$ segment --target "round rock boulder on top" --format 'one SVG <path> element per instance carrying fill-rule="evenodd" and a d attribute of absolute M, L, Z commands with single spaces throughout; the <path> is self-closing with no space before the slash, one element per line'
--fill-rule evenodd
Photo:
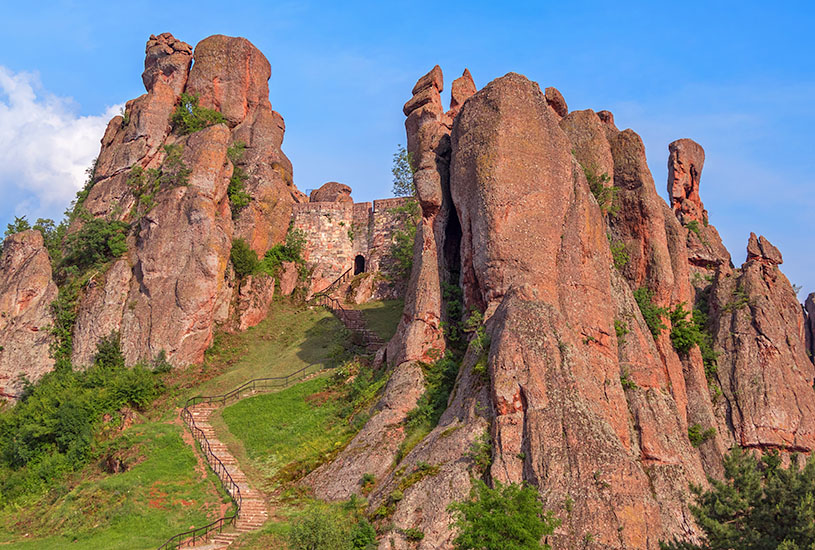
<path fill-rule="evenodd" d="M 351 196 L 352 189 L 347 185 L 337 182 L 328 182 L 319 188 L 311 192 L 309 199 L 310 202 L 326 202 L 353 203 Z"/>

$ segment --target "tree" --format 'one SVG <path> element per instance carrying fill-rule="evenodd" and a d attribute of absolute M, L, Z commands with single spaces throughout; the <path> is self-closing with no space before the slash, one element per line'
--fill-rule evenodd
<path fill-rule="evenodd" d="M 454 515 L 453 525 L 460 531 L 454 542 L 455 550 L 533 550 L 550 549 L 548 545 L 540 542 L 543 535 L 551 534 L 561 521 L 548 512 L 544 512 L 536 489 L 528 485 L 509 484 L 504 485 L 495 480 L 495 488 L 491 489 L 483 481 L 479 480 L 474 483 L 468 500 L 451 504 L 449 509 Z"/>
<path fill-rule="evenodd" d="M 413 176 L 415 172 L 412 157 L 400 143 L 397 147 L 397 151 L 393 156 L 393 165 L 392 167 L 393 181 L 392 193 L 398 197 L 416 196 L 416 191 Z"/>
<path fill-rule="evenodd" d="M 30 224 L 27 219 L 26 216 L 18 217 L 15 216 L 14 222 L 8 224 L 4 236 L 7 237 L 14 234 L 31 229 Z"/>
<path fill-rule="evenodd" d="M 759 460 L 752 454 L 737 448 L 726 456 L 724 462 L 725 473 L 724 480 L 711 479 L 711 489 L 703 492 L 699 487 L 691 487 L 697 498 L 697 505 L 690 508 L 707 539 L 704 544 L 694 544 L 682 540 L 660 545 L 666 550 L 762 550 L 766 549 L 807 550 L 815 549 L 815 458 L 810 457 L 802 469 L 797 455 L 792 455 L 789 468 L 782 468 L 780 454 L 776 451 L 765 455 Z"/>

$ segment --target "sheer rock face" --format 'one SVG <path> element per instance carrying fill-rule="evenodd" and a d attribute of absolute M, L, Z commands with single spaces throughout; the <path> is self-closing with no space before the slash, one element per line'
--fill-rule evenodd
<path fill-rule="evenodd" d="M 49 332 L 52 321 L 50 305 L 57 296 L 57 288 L 51 277 L 51 263 L 40 232 L 34 229 L 8 236 L 3 243 L 0 255 L 0 397 L 14 397 L 23 389 L 22 376 L 33 382 L 52 369 L 54 361 L 48 351 L 53 340 Z"/>
<path fill-rule="evenodd" d="M 125 117 L 113 117 L 103 138 L 93 185 L 83 205 L 94 216 L 122 219 L 134 225 L 127 254 L 88 286 L 81 301 L 75 332 L 73 361 L 78 365 L 90 364 L 99 338 L 120 330 L 127 362 L 153 359 L 162 349 L 176 366 L 201 361 L 217 324 L 239 330 L 262 320 L 270 293 L 267 285 L 251 283 L 238 294 L 232 279 L 229 255 L 233 238 L 244 238 L 259 255 L 285 238 L 293 204 L 307 199 L 293 185 L 291 164 L 281 150 L 285 125 L 281 116 L 272 110 L 268 97 L 269 61 L 246 39 L 218 35 L 203 40 L 194 50 L 168 33 L 148 40 L 143 78 L 148 93 L 127 104 Z M 164 145 L 182 146 L 182 160 L 190 171 L 188 186 L 161 188 L 155 198 L 155 206 L 139 218 L 132 209 L 137 200 L 127 181 L 133 167 L 160 168 L 167 157 Z M 182 92 L 198 95 L 200 106 L 219 110 L 228 121 L 184 137 L 171 129 L 169 121 Z M 227 149 L 238 141 L 246 145 L 242 157 L 234 162 L 245 174 L 245 189 L 253 200 L 233 218 L 226 190 L 234 167 L 227 157 Z"/>
<path fill-rule="evenodd" d="M 721 351 L 717 376 L 724 398 L 718 407 L 720 431 L 727 434 L 730 444 L 751 448 L 809 452 L 815 449 L 815 391 L 813 387 L 815 368 L 807 355 L 804 333 L 804 322 L 796 295 L 789 282 L 779 269 L 780 253 L 765 238 L 757 239 L 751 234 L 748 249 L 748 259 L 739 270 L 721 270 L 714 283 L 710 302 L 716 321 L 714 327 L 716 349 Z"/>
<path fill-rule="evenodd" d="M 805 319 L 805 337 L 807 352 L 810 359 L 815 363 L 815 293 L 810 293 L 807 297 L 804 305 Z"/>
<path fill-rule="evenodd" d="M 471 73 L 466 68 L 462 76 L 454 80 L 451 86 L 451 95 L 450 110 L 446 113 L 450 121 L 454 120 L 466 100 L 471 96 L 476 93 L 477 89 L 474 82 Z"/>
<path fill-rule="evenodd" d="M 309 197 L 309 202 L 339 202 L 354 203 L 351 195 L 352 189 L 348 186 L 338 182 L 327 182 L 318 189 L 312 191 Z"/>
<path fill-rule="evenodd" d="M 407 148 L 415 170 L 414 178 L 421 215 L 414 247 L 414 259 L 403 312 L 396 334 L 386 347 L 382 360 L 394 366 L 383 397 L 377 406 L 378 411 L 335 461 L 320 468 L 305 480 L 321 498 L 344 499 L 360 489 L 359 481 L 364 473 L 369 473 L 380 479 L 387 476 L 404 436 L 403 423 L 408 412 L 413 409 L 424 391 L 423 373 L 419 361 L 430 362 L 446 349 L 443 328 L 445 305 L 442 289 L 443 282 L 455 283 L 458 271 L 458 219 L 452 209 L 449 187 L 450 120 L 475 88 L 468 70 L 456 83 L 449 113 L 443 112 L 440 94 L 443 88 L 442 70 L 437 65 L 414 86 L 412 99 L 405 104 L 407 140 Z M 458 451 L 464 452 L 475 436 L 469 428 L 455 438 L 459 446 Z M 436 524 L 433 529 L 447 537 L 447 527 Z M 468 491 L 463 485 L 458 490 Z"/>

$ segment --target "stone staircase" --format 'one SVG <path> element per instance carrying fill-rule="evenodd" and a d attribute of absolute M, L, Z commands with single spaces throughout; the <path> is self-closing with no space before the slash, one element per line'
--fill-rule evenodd
<path fill-rule="evenodd" d="M 269 516 L 267 504 L 263 494 L 250 486 L 245 474 L 241 470 L 236 459 L 219 439 L 209 421 L 212 412 L 218 407 L 213 404 L 199 404 L 188 408 L 195 423 L 204 433 L 210 445 L 211 450 L 224 465 L 234 482 L 238 485 L 242 499 L 242 505 L 235 527 L 217 534 L 210 538 L 207 542 L 192 546 L 183 546 L 187 548 L 193 548 L 197 550 L 220 550 L 228 547 L 233 541 L 244 533 L 259 529 L 265 523 Z"/>
<path fill-rule="evenodd" d="M 383 347 L 385 343 L 376 333 L 368 328 L 362 312 L 354 309 L 344 309 L 339 317 L 347 329 L 360 335 L 364 346 L 369 353 L 375 354 L 379 349 Z"/>

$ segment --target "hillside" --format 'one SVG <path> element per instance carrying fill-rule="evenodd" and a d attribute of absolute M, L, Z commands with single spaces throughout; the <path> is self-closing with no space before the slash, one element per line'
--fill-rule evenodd
<path fill-rule="evenodd" d="M 64 221 L 11 226 L 0 258 L 0 390 L 9 402 L 0 414 L 0 470 L 8 473 L 0 507 L 16 526 L 8 541 L 24 549 L 22 526 L 31 523 L 43 545 L 68 538 L 113 548 L 127 534 L 148 529 L 163 536 L 225 516 L 228 501 L 211 478 L 201 487 L 191 486 L 204 467 L 180 441 L 178 410 L 190 396 L 222 394 L 252 379 L 286 375 L 308 365 L 344 368 L 291 387 L 206 410 L 208 421 L 250 486 L 271 504 L 268 526 L 237 539 L 237 548 L 281 544 L 310 506 L 340 514 L 353 529 L 375 529 L 380 550 L 453 548 L 452 505 L 466 500 L 479 479 L 495 487 L 529 485 L 560 524 L 545 540 L 555 548 L 652 549 L 673 538 L 701 542 L 692 489 L 724 476 L 727 451 L 779 452 L 782 462 L 815 449 L 815 293 L 802 305 L 781 269 L 783 254 L 763 236 L 746 235 L 746 261 L 736 266 L 702 202 L 705 149 L 687 137 L 668 144 L 667 202 L 658 194 L 641 138 L 631 129 L 618 130 L 611 111 L 571 111 L 559 91 L 512 72 L 478 90 L 468 70 L 451 84 L 450 109 L 443 108 L 444 77 L 438 65 L 417 81 L 404 108 L 407 144 L 393 175 L 405 174 L 408 197 L 354 204 L 349 187 L 332 181 L 307 196 L 295 187 L 293 167 L 281 149 L 286 124 L 269 102 L 270 63 L 247 39 L 215 35 L 192 47 L 166 32 L 147 41 L 143 94 L 110 121 L 88 180 Z M 177 502 L 195 501 L 194 509 L 168 512 L 166 526 L 152 509 L 137 523 L 131 509 L 149 500 L 130 478 L 178 486 Z M 138 411 L 137 422 L 112 440 L 139 457 L 125 473 L 102 473 L 95 465 L 111 424 L 125 423 L 129 409 Z M 109 490 L 124 491 L 122 514 L 93 512 L 74 526 L 86 501 Z"/>

